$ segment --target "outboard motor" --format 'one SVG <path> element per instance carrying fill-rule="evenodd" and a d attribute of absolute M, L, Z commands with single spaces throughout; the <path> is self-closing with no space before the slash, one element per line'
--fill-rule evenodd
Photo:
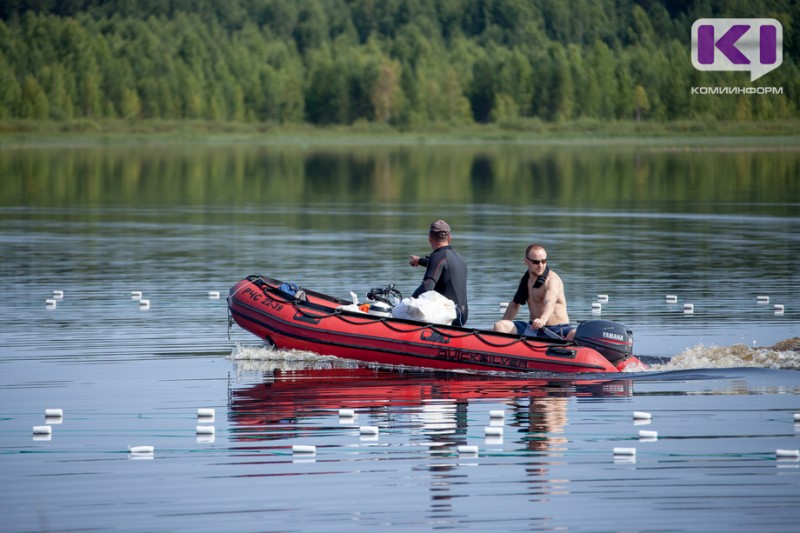
<path fill-rule="evenodd" d="M 576 344 L 594 349 L 605 357 L 610 363 L 615 364 L 631 356 L 633 351 L 633 333 L 621 324 L 606 320 L 589 320 L 579 324 L 573 340 Z"/>

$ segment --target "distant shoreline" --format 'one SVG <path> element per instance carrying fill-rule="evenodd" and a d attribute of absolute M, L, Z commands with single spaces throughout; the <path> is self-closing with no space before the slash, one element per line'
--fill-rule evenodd
<path fill-rule="evenodd" d="M 388 126 L 363 122 L 348 126 L 317 127 L 301 124 L 254 123 L 189 120 L 81 120 L 67 121 L 36 121 L 8 120 L 0 121 L 0 147 L 148 143 L 249 144 L 335 146 L 446 144 L 483 144 L 580 145 L 684 146 L 688 143 L 692 147 L 725 146 L 737 147 L 754 146 L 770 146 L 793 150 L 800 149 L 800 120 L 757 122 L 680 121 L 663 123 L 626 121 L 605 122 L 584 120 L 564 123 L 547 123 L 535 120 L 499 124 L 458 126 L 436 125 L 414 129 L 396 129 Z"/>

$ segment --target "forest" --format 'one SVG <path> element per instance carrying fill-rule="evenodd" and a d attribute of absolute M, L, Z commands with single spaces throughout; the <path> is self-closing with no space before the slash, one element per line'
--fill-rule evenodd
<path fill-rule="evenodd" d="M 666 122 L 684 120 L 769 121 L 800 117 L 800 71 L 797 63 L 800 41 L 792 25 L 800 18 L 800 3 L 795 0 L 672 0 L 186 0 L 4 0 L 0 5 L 0 121 L 26 120 L 125 119 L 207 120 L 252 123 L 338 125 L 374 123 L 402 129 L 493 123 L 511 128 L 531 122 L 558 123 L 577 120 Z M 695 19 L 712 17 L 775 18 L 783 25 L 783 65 L 753 83 L 744 72 L 700 72 L 691 65 L 690 30 Z M 780 87 L 782 94 L 691 94 L 695 86 Z"/>

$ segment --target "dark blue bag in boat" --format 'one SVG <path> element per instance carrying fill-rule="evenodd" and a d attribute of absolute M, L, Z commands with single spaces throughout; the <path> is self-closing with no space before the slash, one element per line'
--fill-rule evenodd
<path fill-rule="evenodd" d="M 290 282 L 286 282 L 281 284 L 278 288 L 281 291 L 291 296 L 295 296 L 299 289 L 298 285 L 294 283 Z"/>

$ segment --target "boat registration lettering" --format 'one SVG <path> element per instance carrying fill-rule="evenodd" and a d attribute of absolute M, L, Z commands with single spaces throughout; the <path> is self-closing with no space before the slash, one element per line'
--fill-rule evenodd
<path fill-rule="evenodd" d="M 279 302 L 274 300 L 268 296 L 262 293 L 257 292 L 251 288 L 247 288 L 242 292 L 243 296 L 247 296 L 255 302 L 260 302 L 263 306 L 272 308 L 276 310 L 281 310 L 284 306 Z"/>
<path fill-rule="evenodd" d="M 470 363 L 474 363 L 496 365 L 507 367 L 528 368 L 528 362 L 524 360 L 506 356 L 476 352 L 466 351 L 457 349 L 441 348 L 439 351 L 439 357 L 449 360 Z"/>

